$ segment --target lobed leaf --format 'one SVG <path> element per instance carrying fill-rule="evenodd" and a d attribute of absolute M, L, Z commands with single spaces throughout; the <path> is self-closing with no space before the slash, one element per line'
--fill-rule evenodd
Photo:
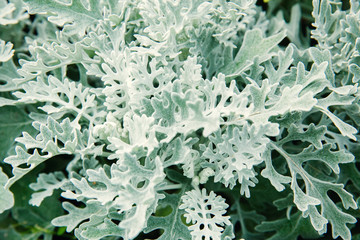
<path fill-rule="evenodd" d="M 186 192 L 182 197 L 183 202 L 179 207 L 180 209 L 184 209 L 186 213 L 184 215 L 187 223 L 193 223 L 188 228 L 192 236 L 192 239 L 197 240 L 203 239 L 208 240 L 212 239 L 217 240 L 221 240 L 221 235 L 224 230 L 223 226 L 227 226 L 231 225 L 231 223 L 228 216 L 223 216 L 226 212 L 227 205 L 222 197 L 218 196 L 212 191 L 208 196 L 205 189 L 201 190 L 198 189 Z"/>
<path fill-rule="evenodd" d="M 49 18 L 49 20 L 61 26 L 68 23 L 65 27 L 65 31 L 69 31 L 69 33 L 75 33 L 83 35 L 89 26 L 95 23 L 103 18 L 101 11 L 101 7 L 100 2 L 95 0 L 91 0 L 88 2 L 88 6 L 84 5 L 84 2 L 80 0 L 71 0 L 71 3 L 64 2 L 52 0 L 24 0 L 24 1 L 30 9 L 29 13 L 33 14 L 37 13 L 46 14 L 52 13 Z"/>
<path fill-rule="evenodd" d="M 1 166 L 0 169 L 0 213 L 3 213 L 4 211 L 9 209 L 13 207 L 14 203 L 14 199 L 13 194 L 8 190 L 10 189 L 5 188 L 5 184 L 6 184 L 8 180 L 8 176 L 4 173 L 3 172 Z"/>

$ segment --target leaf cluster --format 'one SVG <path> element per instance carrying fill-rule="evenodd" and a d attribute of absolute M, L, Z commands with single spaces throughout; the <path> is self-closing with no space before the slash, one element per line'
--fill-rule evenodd
<path fill-rule="evenodd" d="M 347 240 L 360 238 L 355 226 L 359 218 L 360 186 L 358 130 L 360 123 L 360 3 L 354 0 L 343 3 L 339 0 L 286 1 L 224 0 L 203 1 L 199 0 L 0 0 L 0 239 L 119 239 L 200 240 L 261 239 L 340 238 Z"/>

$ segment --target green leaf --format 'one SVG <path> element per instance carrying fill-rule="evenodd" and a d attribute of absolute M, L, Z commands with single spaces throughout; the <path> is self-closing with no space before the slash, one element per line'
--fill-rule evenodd
<path fill-rule="evenodd" d="M 293 214 L 290 218 L 284 218 L 276 220 L 263 222 L 255 228 L 257 231 L 264 232 L 275 232 L 275 234 L 271 236 L 268 240 L 276 240 L 280 239 L 285 240 L 297 240 L 300 235 L 306 239 L 315 239 L 319 237 L 316 231 L 312 230 L 311 223 L 307 218 L 302 218 L 301 212 Z"/>
<path fill-rule="evenodd" d="M 48 233 L 54 229 L 55 227 L 50 223 L 53 218 L 58 216 L 64 212 L 59 201 L 57 202 L 58 196 L 54 196 L 43 201 L 40 207 L 31 207 L 27 206 L 21 207 L 15 207 L 12 210 L 12 215 L 21 225 L 26 226 L 32 227 L 36 225 L 48 230 Z"/>
<path fill-rule="evenodd" d="M 11 189 L 15 197 L 15 204 L 11 211 L 11 215 L 14 220 L 17 224 L 21 225 L 21 228 L 16 227 L 15 229 L 22 235 L 21 239 L 25 239 L 29 240 L 41 238 L 42 235 L 46 239 L 53 235 L 54 226 L 50 223 L 53 218 L 58 216 L 63 213 L 63 209 L 61 208 L 61 204 L 58 200 L 59 196 L 58 194 L 44 200 L 40 206 L 38 207 L 29 206 L 29 201 L 32 191 L 28 186 L 29 182 L 35 181 L 36 177 L 41 170 L 42 170 L 40 166 L 33 171 L 25 176 L 14 184 Z"/>
<path fill-rule="evenodd" d="M 255 231 L 249 227 L 254 225 L 256 226 L 260 224 L 261 222 L 265 220 L 264 216 L 259 214 L 254 210 L 247 211 L 243 209 L 240 203 L 238 194 L 234 194 L 234 202 L 231 207 L 231 210 L 236 212 L 230 215 L 230 219 L 234 227 L 236 223 L 239 223 L 241 228 L 241 237 L 244 239 L 264 239 L 264 235 L 260 233 Z"/>
<path fill-rule="evenodd" d="M 340 171 L 339 182 L 346 184 L 350 181 L 354 184 L 357 189 L 360 190 L 360 171 L 357 169 L 356 164 L 357 163 L 353 162 L 352 163 L 340 165 Z"/>
<path fill-rule="evenodd" d="M 171 213 L 166 216 L 159 216 L 153 215 L 149 218 L 147 226 L 144 230 L 145 233 L 148 233 L 157 229 L 161 229 L 164 231 L 160 237 L 156 240 L 160 240 L 177 239 L 186 240 L 191 239 L 190 231 L 188 229 L 187 225 L 183 222 L 182 218 L 185 213 L 184 209 L 178 209 L 182 202 L 181 198 L 187 191 L 191 189 L 190 181 L 191 180 L 171 170 L 168 170 L 167 175 L 175 182 L 183 184 L 181 189 L 179 193 L 175 193 L 171 194 L 165 193 L 165 198 L 160 200 L 159 204 L 162 208 L 169 207 L 171 208 Z"/>
<path fill-rule="evenodd" d="M 5 106 L 0 108 L 0 134 L 1 138 L 0 145 L 0 160 L 2 161 L 7 155 L 9 151 L 14 144 L 15 140 L 21 133 L 25 131 L 31 134 L 35 132 L 35 130 L 31 125 L 32 121 L 27 115 L 23 109 L 17 107 L 9 106 Z"/>
<path fill-rule="evenodd" d="M 4 229 L 0 229 L 0 239 L 13 240 L 17 240 L 22 238 L 22 237 L 19 232 L 18 232 L 12 227 L 10 228 Z"/>

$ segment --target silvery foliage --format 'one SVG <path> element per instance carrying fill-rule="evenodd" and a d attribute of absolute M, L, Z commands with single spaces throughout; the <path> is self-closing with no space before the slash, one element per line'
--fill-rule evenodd
<path fill-rule="evenodd" d="M 158 229 L 163 229 L 157 239 L 233 239 L 235 235 L 246 238 L 293 239 L 315 232 L 314 238 L 326 233 L 330 224 L 333 238 L 352 239 L 350 228 L 357 220 L 351 209 L 357 209 L 358 186 L 356 182 L 359 174 L 355 167 L 359 119 L 360 3 L 352 0 L 348 10 L 341 9 L 341 1 L 313 0 L 313 28 L 310 35 L 317 43 L 311 48 L 299 29 L 301 14 L 300 5 L 293 6 L 291 22 L 286 22 L 281 14 L 269 17 L 251 0 L 178 1 L 174 0 L 23 0 L 0 0 L 0 26 L 10 28 L 23 24 L 32 25 L 32 29 L 21 43 L 13 43 L 0 34 L 0 91 L 0 107 L 5 110 L 9 107 L 35 106 L 14 137 L 16 142 L 7 149 L 2 165 L 11 164 L 12 174 L 5 174 L 0 166 L 0 212 L 11 209 L 16 198 L 10 188 L 49 159 L 66 155 L 73 156 L 64 170 L 39 174 L 36 182 L 28 183 L 33 192 L 28 204 L 41 207 L 45 199 L 60 191 L 65 212 L 51 221 L 53 226 L 64 227 L 79 239 L 100 239 L 111 235 L 130 240 Z M 279 196 L 274 203 L 280 212 L 275 220 L 256 207 L 258 203 L 274 204 L 256 190 L 266 185 L 265 194 Z M 255 229 L 248 229 L 245 218 L 258 225 Z M 38 14 L 31 24 L 25 9 L 31 14 Z M 234 233 L 234 225 L 239 222 L 242 231 Z M 291 42 L 286 46 L 280 44 L 286 37 Z M 32 123 L 32 132 L 26 130 Z"/>

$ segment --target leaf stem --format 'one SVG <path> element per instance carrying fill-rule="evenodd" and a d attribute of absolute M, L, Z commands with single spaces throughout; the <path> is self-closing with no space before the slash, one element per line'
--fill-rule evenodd
<path fill-rule="evenodd" d="M 163 191 L 170 190 L 181 189 L 183 186 L 183 184 L 170 184 L 165 186 L 164 186 L 158 189 L 158 190 Z"/>

